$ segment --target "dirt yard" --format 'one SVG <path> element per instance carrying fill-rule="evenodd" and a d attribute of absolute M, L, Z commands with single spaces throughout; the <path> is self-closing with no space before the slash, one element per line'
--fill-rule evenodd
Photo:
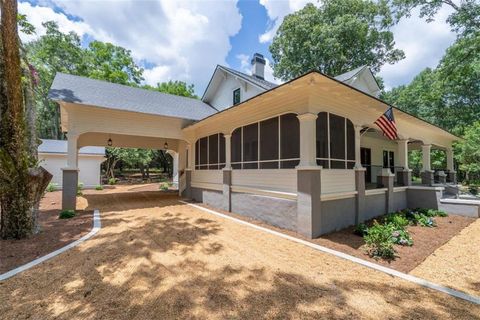
<path fill-rule="evenodd" d="M 18 240 L 0 240 L 0 273 L 3 273 L 22 265 L 58 249 L 78 239 L 90 231 L 92 227 L 93 210 L 79 210 L 76 216 L 70 219 L 58 219 L 61 206 L 61 192 L 47 193 L 41 202 L 41 211 L 39 215 L 40 233 L 32 236 L 26 239 Z"/>
<path fill-rule="evenodd" d="M 480 306 L 439 293 L 260 231 L 220 218 L 178 202 L 178 197 L 153 191 L 101 194 L 86 194 L 84 201 L 88 210 L 99 207 L 102 217 L 102 228 L 99 233 L 78 247 L 12 278 L 0 283 L 0 318 L 5 319 L 192 319 L 320 319 L 480 319 Z"/>
<path fill-rule="evenodd" d="M 438 249 L 421 264 L 411 272 L 414 275 L 454 288 L 467 292 L 474 295 L 480 296 L 480 218 L 463 230 L 446 244 Z"/>

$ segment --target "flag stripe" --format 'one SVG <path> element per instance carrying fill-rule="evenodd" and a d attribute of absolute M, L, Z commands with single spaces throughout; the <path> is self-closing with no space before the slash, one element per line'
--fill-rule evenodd
<path fill-rule="evenodd" d="M 383 114 L 374 122 L 382 131 L 384 135 L 385 136 L 390 139 L 393 140 L 397 139 L 398 137 L 396 124 L 394 119 L 393 110 L 391 106 L 387 111 Z"/>
<path fill-rule="evenodd" d="M 377 120 L 382 124 L 383 131 L 384 130 L 388 131 L 390 139 L 394 139 L 396 136 L 395 128 L 391 126 L 391 123 L 382 116 L 382 117 Z"/>

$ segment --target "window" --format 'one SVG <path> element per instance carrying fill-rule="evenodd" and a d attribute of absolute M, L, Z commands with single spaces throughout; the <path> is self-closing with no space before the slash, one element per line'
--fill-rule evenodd
<path fill-rule="evenodd" d="M 278 117 L 271 118 L 263 121 L 238 128 L 233 131 L 231 143 L 232 144 L 231 155 L 233 169 L 266 169 L 293 168 L 299 164 L 299 145 L 300 141 L 299 124 L 296 114 L 286 114 Z"/>
<path fill-rule="evenodd" d="M 200 170 L 215 170 L 222 169 L 225 165 L 225 140 L 223 134 L 215 134 L 210 136 L 201 138 L 196 141 L 195 148 L 195 169 Z"/>
<path fill-rule="evenodd" d="M 390 168 L 392 173 L 394 173 L 394 165 L 395 167 L 394 160 L 394 152 L 392 151 L 388 151 L 384 150 L 383 153 L 383 168 Z"/>
<path fill-rule="evenodd" d="M 233 90 L 233 105 L 235 105 L 239 103 L 240 103 L 241 99 L 241 95 L 240 88 Z"/>
<path fill-rule="evenodd" d="M 353 125 L 351 121 L 343 117 L 333 114 L 325 112 L 318 113 L 318 116 L 316 122 L 316 144 L 317 164 L 323 166 L 324 168 L 339 169 L 350 169 L 354 167 L 355 161 L 355 135 Z"/>

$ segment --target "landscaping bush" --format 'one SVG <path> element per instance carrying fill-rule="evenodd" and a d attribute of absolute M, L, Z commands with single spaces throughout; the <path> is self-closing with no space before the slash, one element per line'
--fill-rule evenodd
<path fill-rule="evenodd" d="M 83 194 L 82 189 L 83 191 L 83 185 L 84 187 L 83 183 L 79 183 L 77 186 L 77 196 L 82 196 Z"/>
<path fill-rule="evenodd" d="M 104 189 L 102 185 L 97 185 L 95 188 L 95 190 L 100 191 Z"/>
<path fill-rule="evenodd" d="M 159 185 L 159 189 L 163 191 L 167 191 L 169 188 L 169 184 L 167 183 L 162 183 Z"/>
<path fill-rule="evenodd" d="M 361 224 L 356 225 L 354 230 L 354 234 L 359 235 L 357 236 L 362 236 L 362 237 L 366 235 L 368 231 L 368 226 L 365 224 L 363 223 L 359 223 Z"/>
<path fill-rule="evenodd" d="M 49 183 L 46 189 L 47 192 L 53 192 L 57 190 L 57 184 L 55 183 Z"/>
<path fill-rule="evenodd" d="M 73 210 L 66 210 L 62 211 L 59 215 L 59 218 L 62 219 L 67 219 L 71 218 L 75 216 L 75 211 Z"/>
<path fill-rule="evenodd" d="M 395 254 L 394 243 L 392 237 L 392 232 L 395 231 L 392 224 L 380 224 L 376 221 L 374 221 L 373 225 L 368 229 L 367 233 L 364 237 L 368 250 L 369 255 L 376 258 L 381 258 L 391 260 L 395 258 Z"/>
<path fill-rule="evenodd" d="M 400 212 L 394 212 L 396 213 L 391 213 L 386 216 L 385 219 L 385 223 L 389 223 L 394 225 L 398 229 L 403 228 L 409 225 L 409 220 Z"/>
<path fill-rule="evenodd" d="M 115 185 L 117 183 L 117 179 L 115 178 L 109 178 L 108 180 L 108 184 L 111 185 Z"/>
<path fill-rule="evenodd" d="M 396 244 L 404 246 L 412 246 L 413 244 L 413 240 L 407 230 L 401 228 L 393 231 L 391 235 L 392 237 L 392 241 Z"/>

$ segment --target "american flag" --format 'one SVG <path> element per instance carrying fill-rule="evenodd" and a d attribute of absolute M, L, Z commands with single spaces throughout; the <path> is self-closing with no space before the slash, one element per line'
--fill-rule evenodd
<path fill-rule="evenodd" d="M 384 136 L 385 136 L 391 140 L 394 140 L 398 138 L 397 129 L 393 113 L 393 110 L 391 106 L 385 113 L 374 122 L 383 132 Z"/>

